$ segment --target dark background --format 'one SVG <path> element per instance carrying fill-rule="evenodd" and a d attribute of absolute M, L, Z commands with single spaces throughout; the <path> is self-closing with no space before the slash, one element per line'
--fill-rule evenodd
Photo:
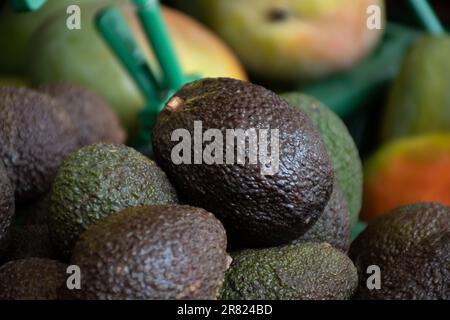
<path fill-rule="evenodd" d="M 395 21 L 407 24 L 413 26 L 418 26 L 416 17 L 414 11 L 410 8 L 408 0 L 386 0 L 388 10 L 388 17 L 391 21 Z M 429 0 L 428 2 L 432 5 L 435 11 L 443 23 L 450 27 L 450 0 Z"/>

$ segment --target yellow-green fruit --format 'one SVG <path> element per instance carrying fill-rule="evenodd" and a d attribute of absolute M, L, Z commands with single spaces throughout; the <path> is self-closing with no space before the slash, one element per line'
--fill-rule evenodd
<path fill-rule="evenodd" d="M 111 105 L 122 121 L 126 128 L 131 129 L 135 127 L 138 113 L 145 104 L 144 99 L 131 78 L 110 50 L 96 29 L 94 23 L 95 14 L 105 5 L 101 3 L 81 5 L 81 30 L 67 30 L 66 25 L 67 14 L 64 10 L 60 10 L 47 20 L 36 32 L 32 40 L 33 50 L 29 57 L 29 71 L 32 81 L 37 84 L 59 81 L 68 81 L 83 85 L 105 98 Z M 245 79 L 246 75 L 239 63 L 227 47 L 216 37 L 192 19 L 171 9 L 163 8 L 163 14 L 184 71 L 188 74 L 194 73 L 204 76 L 226 76 L 236 78 Z M 147 55 L 154 67 L 156 61 L 151 55 L 144 33 L 140 26 L 132 6 L 120 7 L 132 29 L 141 47 L 145 49 Z"/>
<path fill-rule="evenodd" d="M 2 45 L 0 52 L 0 72 L 13 73 L 26 73 L 25 63 L 28 51 L 33 49 L 29 47 L 29 41 L 32 35 L 39 26 L 49 17 L 55 12 L 72 4 L 81 5 L 85 3 L 93 2 L 99 0 L 48 0 L 38 11 L 32 12 L 14 12 L 11 6 L 6 5 L 0 9 L 0 42 Z M 123 0 L 111 0 L 114 1 L 125 1 Z"/>
<path fill-rule="evenodd" d="M 400 73 L 393 86 L 390 95 L 382 132 L 382 136 L 384 140 L 407 136 L 436 132 L 450 132 L 450 38 L 446 36 L 436 37 L 428 36 L 418 41 L 406 58 Z"/>
<path fill-rule="evenodd" d="M 368 7 L 377 4 L 380 24 L 384 24 L 384 0 L 257 0 L 175 0 L 176 5 L 197 17 L 226 40 L 253 74 L 272 80 L 281 80 L 290 81 L 299 79 L 306 80 L 321 78 L 335 72 L 349 68 L 370 52 L 378 42 L 382 34 L 382 30 L 371 30 L 367 25 L 369 18 Z"/>

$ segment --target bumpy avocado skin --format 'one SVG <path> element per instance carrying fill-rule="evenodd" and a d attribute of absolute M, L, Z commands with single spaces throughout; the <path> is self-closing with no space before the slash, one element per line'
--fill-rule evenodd
<path fill-rule="evenodd" d="M 51 237 L 53 242 L 62 255 L 68 257 L 79 235 L 91 225 L 108 216 L 126 208 L 145 205 L 158 204 L 177 203 L 177 196 L 175 191 L 163 171 L 152 161 L 133 149 L 123 145 L 101 144 L 94 144 L 82 148 L 73 153 L 68 157 L 59 170 L 51 190 L 50 199 L 50 212 L 48 220 Z"/>
<path fill-rule="evenodd" d="M 75 149 L 77 145 L 74 137 L 73 124 L 68 114 L 62 109 L 57 107 L 56 102 L 46 95 L 30 89 L 20 88 L 0 87 L 0 156 L 8 172 L 8 176 L 15 187 L 16 202 L 24 202 L 39 196 L 49 189 L 58 168 L 66 156 Z"/>
<path fill-rule="evenodd" d="M 4 256 L 6 253 L 10 240 L 10 229 L 13 219 L 15 213 L 15 209 L 14 190 L 12 186 L 8 177 L 6 169 L 0 158 L 0 262 L 4 260 Z"/>
<path fill-rule="evenodd" d="M 226 235 L 222 224 L 210 213 L 202 209 L 176 205 L 157 205 L 127 209 L 100 222 L 83 233 L 75 248 L 71 261 L 83 270 L 84 284 L 82 291 L 76 293 L 80 298 L 87 299 L 215 299 L 219 289 L 223 281 L 229 258 L 226 252 Z"/>
<path fill-rule="evenodd" d="M 288 243 L 306 232 L 321 215 L 331 195 L 333 180 L 333 170 L 320 135 L 306 115 L 290 106 L 287 102 L 265 88 L 250 83 L 232 79 L 222 78 L 213 79 L 209 78 L 193 82 L 180 89 L 159 115 L 153 131 L 153 147 L 157 162 L 168 175 L 183 200 L 190 205 L 201 207 L 215 214 L 224 224 L 233 247 L 264 246 Z M 171 140 L 172 132 L 177 129 L 184 128 L 194 137 L 194 121 L 202 121 L 203 130 L 210 129 L 219 129 L 225 138 L 227 129 L 279 129 L 279 171 L 273 175 L 262 175 L 260 164 L 249 165 L 249 153 L 246 149 L 246 165 L 204 164 L 174 164 L 171 159 L 172 149 L 180 142 Z M 171 101 L 183 102 L 175 109 L 171 107 Z M 194 155 L 194 143 L 192 143 L 192 155 Z"/>
<path fill-rule="evenodd" d="M 357 267 L 360 278 L 360 282 L 355 298 L 362 299 L 450 299 L 450 293 L 450 258 L 449 254 L 450 228 L 450 207 L 431 203 L 419 203 L 398 208 L 387 214 L 377 219 L 352 243 L 349 254 Z M 381 270 L 381 290 L 369 290 L 366 283 L 369 276 L 366 272 L 367 268 L 372 265 L 378 265 Z"/>
<path fill-rule="evenodd" d="M 78 143 L 80 147 L 82 146 L 100 142 L 107 143 L 121 144 L 125 142 L 126 134 L 120 124 L 119 120 L 107 102 L 93 92 L 81 86 L 67 83 L 54 83 L 38 86 L 38 90 L 49 95 L 57 100 L 59 104 L 70 116 L 77 130 Z"/>
<path fill-rule="evenodd" d="M 282 300 L 333 299 L 348 299 L 357 287 L 357 271 L 351 261 L 345 254 L 325 243 L 301 243 L 277 248 L 255 249 L 249 249 L 232 254 L 233 261 L 227 272 L 224 284 L 221 291 L 221 299 L 228 300 L 255 300 L 278 299 Z"/>
<path fill-rule="evenodd" d="M 66 276 L 66 265 L 60 262 L 54 260 L 38 258 L 30 258 L 19 260 L 11 261 L 0 267 L 0 300 L 56 300 L 58 297 L 58 290 L 65 284 Z"/>
<path fill-rule="evenodd" d="M 344 252 L 347 252 L 350 246 L 351 226 L 350 216 L 345 196 L 337 182 L 335 182 L 332 195 L 322 215 L 310 230 L 309 230 L 301 237 L 293 242 L 295 244 L 305 242 L 324 242 L 328 243 Z"/>
<path fill-rule="evenodd" d="M 343 121 L 331 110 L 316 99 L 307 95 L 295 93 L 291 93 L 282 95 L 291 105 L 304 112 L 309 117 L 320 132 L 329 156 L 332 162 L 336 179 L 340 185 L 346 197 L 348 205 L 351 215 L 352 225 L 356 224 L 362 206 L 363 184 L 363 174 L 362 165 L 358 150 L 352 137 Z"/>
<path fill-rule="evenodd" d="M 381 279 L 381 290 L 358 290 L 357 294 L 355 298 L 368 300 L 372 299 L 379 300 L 450 300 L 450 231 L 443 234 L 432 236 L 426 238 L 415 246 L 414 250 L 409 251 L 396 257 L 383 268 Z"/>
<path fill-rule="evenodd" d="M 14 226 L 11 231 L 11 238 L 8 257 L 8 260 L 16 260 L 36 257 L 53 259 L 58 257 L 51 242 L 48 227 L 45 225 L 22 225 L 20 226 Z"/>

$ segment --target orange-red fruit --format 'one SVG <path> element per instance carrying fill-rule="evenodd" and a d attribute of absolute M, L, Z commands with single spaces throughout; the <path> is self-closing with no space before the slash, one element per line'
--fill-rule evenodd
<path fill-rule="evenodd" d="M 435 134 L 398 140 L 383 146 L 365 165 L 364 200 L 362 218 L 366 221 L 370 221 L 394 208 L 407 204 L 418 202 L 436 202 L 450 206 L 450 134 Z"/>

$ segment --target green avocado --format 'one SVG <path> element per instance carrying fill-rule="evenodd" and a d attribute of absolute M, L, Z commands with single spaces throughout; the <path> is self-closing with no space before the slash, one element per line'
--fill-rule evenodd
<path fill-rule="evenodd" d="M 262 249 L 249 249 L 232 254 L 233 261 L 226 274 L 225 282 L 221 291 L 221 299 L 228 300 L 273 300 L 277 299 L 284 300 L 302 300 L 311 299 L 315 300 L 332 299 L 347 299 L 352 295 L 357 286 L 357 270 L 351 261 L 345 254 L 326 243 L 301 243 L 294 245 Z"/>
<path fill-rule="evenodd" d="M 398 208 L 389 213 L 378 218 L 366 228 L 352 244 L 349 254 L 358 269 L 359 277 L 359 286 L 354 298 L 361 299 L 401 299 L 405 300 L 416 299 L 450 299 L 449 285 L 450 281 L 450 207 L 432 203 L 418 203 Z M 380 270 L 381 289 L 375 290 L 369 290 L 367 284 L 368 278 L 371 274 L 367 273 L 368 266 L 378 266 Z"/>
<path fill-rule="evenodd" d="M 450 82 L 450 36 L 425 36 L 416 43 L 405 59 L 401 70 L 391 89 L 384 117 L 382 129 L 382 137 L 385 141 L 407 136 L 419 135 L 427 133 L 446 132 L 450 131 L 450 92 L 449 88 Z"/>
<path fill-rule="evenodd" d="M 342 191 L 337 182 L 335 182 L 332 195 L 323 213 L 316 223 L 302 236 L 291 243 L 295 244 L 305 242 L 326 242 L 346 253 L 350 246 L 351 227 L 350 216 L 345 196 Z"/>
<path fill-rule="evenodd" d="M 56 174 L 57 169 L 67 155 L 76 149 L 77 145 L 74 133 L 74 127 L 69 115 L 59 107 L 52 98 L 42 93 L 27 88 L 0 87 L 0 157 L 6 168 L 11 182 L 15 187 L 16 201 L 20 203 L 28 201 L 38 197 L 48 190 Z"/>
<path fill-rule="evenodd" d="M 63 163 L 52 186 L 49 203 L 50 209 L 48 220 L 51 237 L 53 242 L 57 248 L 64 256 L 68 257 L 81 233 L 101 219 L 127 208 L 143 205 L 177 203 L 177 197 L 175 191 L 163 171 L 152 161 L 133 149 L 123 145 L 101 144 L 94 144 L 82 148 L 71 154 Z"/>
<path fill-rule="evenodd" d="M 186 85 L 173 96 L 159 115 L 153 131 L 153 148 L 157 162 L 167 174 L 185 203 L 208 210 L 216 215 L 224 224 L 232 247 L 267 246 L 286 244 L 304 234 L 321 215 L 331 195 L 333 184 L 333 169 L 320 135 L 309 118 L 274 93 L 260 86 L 247 82 L 225 78 L 206 78 Z M 215 158 L 212 165 L 207 160 L 195 165 L 196 158 L 202 150 L 195 149 L 198 130 L 194 126 L 201 121 L 202 130 L 214 129 L 208 133 L 218 134 L 209 140 L 205 137 L 203 155 L 213 148 L 209 154 Z M 268 147 L 274 146 L 274 152 L 267 155 L 273 158 L 269 163 L 251 155 L 265 153 L 260 141 L 265 129 L 268 140 L 279 141 L 278 153 L 272 141 Z M 174 141 L 173 135 L 180 128 L 194 143 L 187 142 L 188 147 L 178 154 L 183 157 L 182 163 L 174 163 L 172 156 L 180 145 L 186 145 L 186 141 Z M 250 146 L 250 138 L 231 138 L 237 129 L 260 138 L 259 148 L 242 147 L 246 139 Z M 237 163 L 239 153 L 246 162 Z M 269 168 L 273 172 L 263 172 Z"/>
<path fill-rule="evenodd" d="M 110 300 L 123 299 L 215 299 L 225 276 L 225 272 L 229 265 L 229 257 L 226 252 L 226 235 L 222 224 L 210 213 L 202 209 L 187 206 L 173 205 L 155 205 L 127 209 L 100 222 L 83 233 L 74 250 L 71 263 L 79 266 L 83 272 L 84 285 L 81 291 L 73 293 L 77 298 Z"/>
<path fill-rule="evenodd" d="M 306 114 L 313 121 L 320 133 L 334 168 L 335 178 L 341 187 L 346 197 L 351 216 L 352 226 L 357 223 L 362 204 L 363 176 L 362 164 L 357 147 L 345 124 L 335 113 L 316 99 L 307 95 L 295 93 L 290 93 L 282 95 L 290 104 Z"/>
<path fill-rule="evenodd" d="M 83 146 L 99 142 L 119 144 L 124 143 L 126 134 L 120 123 L 119 119 L 105 100 L 87 88 L 78 85 L 66 83 L 53 83 L 40 86 L 36 89 L 49 95 L 58 101 L 60 106 L 69 114 L 77 130 L 78 146 Z"/>
<path fill-rule="evenodd" d="M 9 246 L 10 236 L 10 228 L 14 218 L 15 210 L 14 189 L 10 182 L 6 169 L 0 158 L 0 262 L 4 260 L 4 255 L 6 254 L 7 248 Z"/>
<path fill-rule="evenodd" d="M 28 259 L 14 260 L 0 266 L 0 300 L 54 300 L 58 299 L 58 292 L 65 283 L 66 279 L 66 265 L 60 262 L 54 260 L 39 258 L 30 258 Z"/>

